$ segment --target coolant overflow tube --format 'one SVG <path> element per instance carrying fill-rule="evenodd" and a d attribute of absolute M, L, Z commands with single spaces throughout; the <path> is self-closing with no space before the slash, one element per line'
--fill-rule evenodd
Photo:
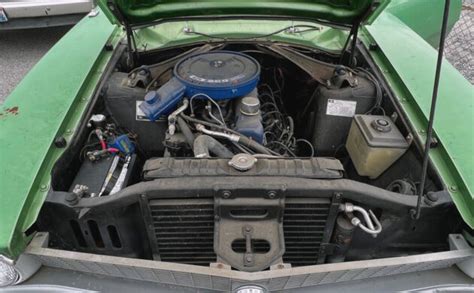
<path fill-rule="evenodd" d="M 227 264 L 236 269 L 249 272 L 260 271 L 273 265 L 282 263 L 282 259 L 285 249 L 283 230 L 283 216 L 285 199 L 281 187 L 275 189 L 249 190 L 218 190 L 215 197 L 214 249 L 217 256 L 217 262 Z"/>

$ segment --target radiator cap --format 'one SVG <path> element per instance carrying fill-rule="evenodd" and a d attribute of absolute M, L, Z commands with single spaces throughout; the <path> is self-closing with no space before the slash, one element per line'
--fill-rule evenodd
<path fill-rule="evenodd" d="M 255 164 L 257 161 L 257 159 L 251 155 L 243 153 L 241 153 L 233 156 L 231 160 L 230 160 L 228 164 L 235 169 L 239 171 L 247 171 L 251 169 Z"/>

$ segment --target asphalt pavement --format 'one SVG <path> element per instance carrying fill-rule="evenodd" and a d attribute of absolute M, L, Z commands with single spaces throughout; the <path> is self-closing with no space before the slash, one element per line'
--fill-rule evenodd
<path fill-rule="evenodd" d="M 71 27 L 54 27 L 52 28 L 32 29 L 26 30 L 0 31 L 0 105 L 5 99 L 13 90 L 26 74 L 40 59 Z"/>
<path fill-rule="evenodd" d="M 474 84 L 474 9 L 474 0 L 463 0 L 463 5 L 460 18 L 451 31 L 446 40 L 446 57 L 450 63 L 462 73 L 464 77 Z"/>

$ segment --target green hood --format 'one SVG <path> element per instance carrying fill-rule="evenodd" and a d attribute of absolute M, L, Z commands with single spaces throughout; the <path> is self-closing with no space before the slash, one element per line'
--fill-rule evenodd
<path fill-rule="evenodd" d="M 267 0 L 254 1 L 248 0 L 233 1 L 229 0 L 200 1 L 184 0 L 100 0 L 100 5 L 110 11 L 109 16 L 115 18 L 122 24 L 133 25 L 147 24 L 164 19 L 172 18 L 229 16 L 282 17 L 317 20 L 345 26 L 350 26 L 357 23 L 374 13 L 381 0 L 297 0 L 293 1 Z"/>

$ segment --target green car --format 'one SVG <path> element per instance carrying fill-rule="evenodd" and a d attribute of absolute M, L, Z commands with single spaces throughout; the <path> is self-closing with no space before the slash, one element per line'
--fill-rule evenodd
<path fill-rule="evenodd" d="M 463 291 L 474 282 L 474 135 L 474 87 L 447 62 L 441 62 L 444 35 L 460 17 L 461 1 L 424 0 L 363 0 L 233 1 L 99 0 L 99 6 L 77 24 L 49 51 L 0 107 L 0 287 L 9 290 L 74 292 L 78 290 L 121 291 L 218 291 L 251 292 L 335 290 L 396 291 L 463 283 Z"/>

